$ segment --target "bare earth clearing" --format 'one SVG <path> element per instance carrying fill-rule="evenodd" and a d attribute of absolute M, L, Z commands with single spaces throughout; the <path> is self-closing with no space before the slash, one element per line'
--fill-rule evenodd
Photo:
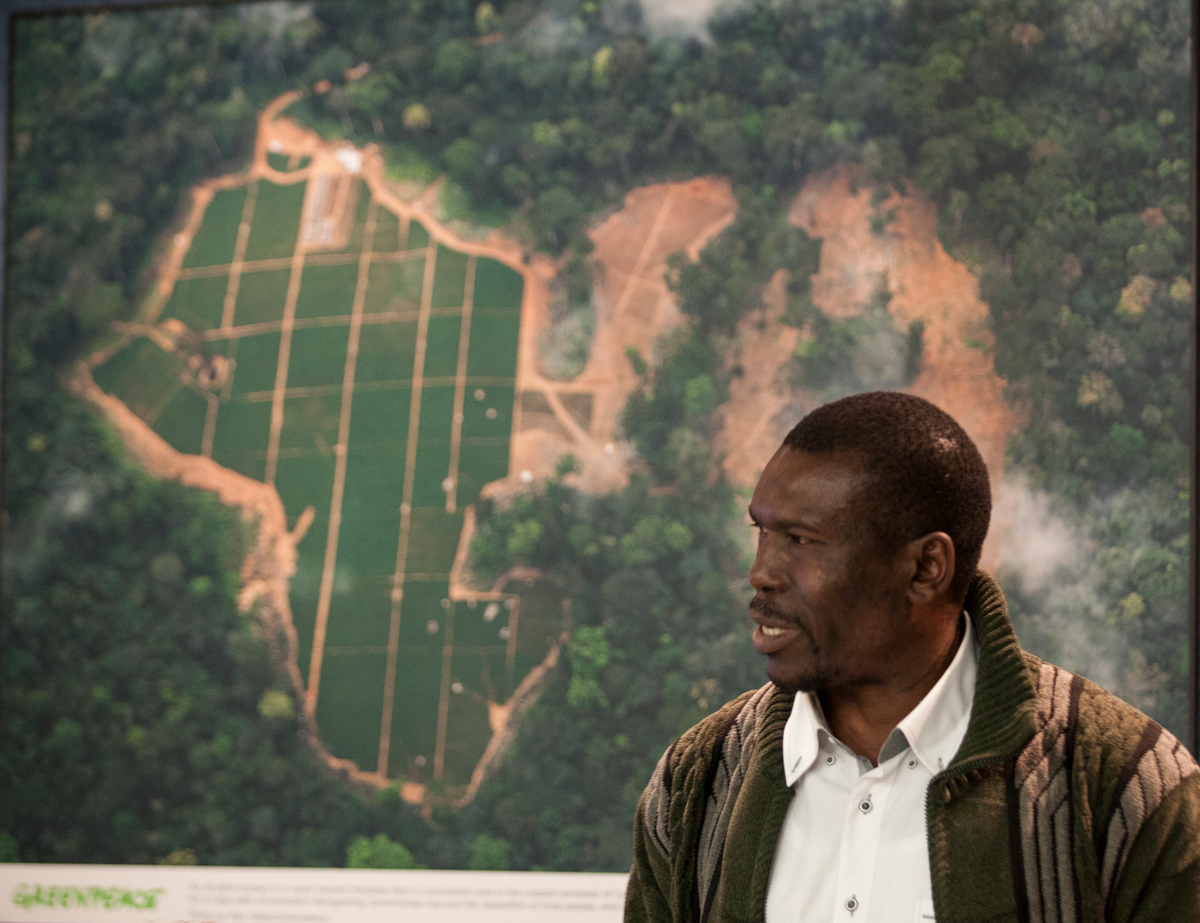
<path fill-rule="evenodd" d="M 543 395 L 555 418 L 541 413 L 536 421 L 525 418 L 514 441 L 514 470 L 528 470 L 536 478 L 550 476 L 559 457 L 570 452 L 582 463 L 577 484 L 587 491 L 599 493 L 619 489 L 626 483 L 628 451 L 617 444 L 621 412 L 639 382 L 625 351 L 632 346 L 649 360 L 659 338 L 678 324 L 681 315 L 664 280 L 667 256 L 685 250 L 693 260 L 708 241 L 730 224 L 737 210 L 728 179 L 705 177 L 678 183 L 664 183 L 635 189 L 626 196 L 622 207 L 589 232 L 595 248 L 591 256 L 600 266 L 593 297 L 597 312 L 595 334 L 585 369 L 570 382 L 555 381 L 540 375 L 537 362 L 539 337 L 548 324 L 544 297 L 523 315 L 518 388 Z M 577 420 L 563 406 L 569 395 L 590 397 L 590 420 Z"/>
<path fill-rule="evenodd" d="M 844 318 L 859 314 L 883 281 L 892 295 L 888 310 L 902 328 L 919 319 L 925 326 L 922 370 L 909 390 L 953 414 L 977 444 L 990 470 L 994 496 L 1002 483 L 1005 441 L 1019 426 L 1019 416 L 1003 399 L 1004 382 L 994 371 L 986 305 L 979 298 L 977 281 L 966 266 L 950 258 L 938 240 L 936 208 L 916 189 L 905 198 L 894 193 L 878 208 L 879 214 L 895 209 L 895 218 L 882 233 L 872 233 L 870 221 L 874 212 L 869 185 L 852 192 L 853 168 L 840 167 L 811 176 L 790 208 L 789 220 L 823 242 L 819 270 L 812 280 L 812 298 L 817 307 L 831 317 Z M 746 373 L 734 382 L 722 440 L 726 474 L 735 485 L 752 486 L 787 431 L 814 403 L 813 395 L 789 387 L 782 372 L 801 333 L 779 322 L 784 300 L 782 276 L 775 278 L 764 296 L 765 310 L 739 324 L 740 363 Z M 1000 560 L 1005 523 L 997 517 L 983 553 L 983 566 L 994 568 Z"/>

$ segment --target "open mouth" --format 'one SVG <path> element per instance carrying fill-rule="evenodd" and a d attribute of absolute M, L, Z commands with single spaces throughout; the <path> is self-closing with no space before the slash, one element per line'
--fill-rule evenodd
<path fill-rule="evenodd" d="M 760 654 L 768 655 L 773 654 L 788 646 L 802 633 L 798 627 L 787 627 L 771 626 L 759 624 L 753 633 L 751 639 L 754 646 Z"/>

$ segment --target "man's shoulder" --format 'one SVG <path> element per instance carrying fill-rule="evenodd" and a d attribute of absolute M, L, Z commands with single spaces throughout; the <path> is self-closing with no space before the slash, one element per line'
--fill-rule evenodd
<path fill-rule="evenodd" d="M 1069 754 L 1076 768 L 1091 778 L 1098 789 L 1093 793 L 1105 801 L 1120 800 L 1132 782 L 1138 790 L 1154 788 L 1160 800 L 1181 781 L 1197 772 L 1197 763 L 1184 745 L 1169 731 L 1134 706 L 1086 678 L 1027 654 L 1026 659 L 1037 683 L 1039 738 L 1031 748 L 1047 755 L 1053 750 Z M 1056 743 L 1061 734 L 1065 747 L 1059 748 Z"/>
<path fill-rule="evenodd" d="M 769 683 L 762 687 L 743 693 L 689 729 L 670 745 L 659 761 L 646 792 L 669 798 L 698 786 L 702 788 L 711 783 L 712 770 L 723 763 L 727 768 L 744 763 L 765 740 L 780 736 L 794 697 Z"/>
<path fill-rule="evenodd" d="M 1140 710 L 1085 678 L 1026 654 L 1026 661 L 1037 687 L 1037 731 L 1016 759 L 1014 781 L 1027 838 L 1048 827 L 1066 795 L 1069 804 L 1085 811 L 1097 850 L 1099 899 L 1104 906 L 1140 893 L 1140 884 L 1161 873 L 1160 853 L 1172 843 L 1193 843 L 1200 830 L 1200 771 L 1195 760 L 1179 740 Z M 1193 846 L 1190 859 L 1172 859 L 1181 868 L 1199 863 Z"/>
<path fill-rule="evenodd" d="M 669 857 L 675 835 L 690 828 L 692 835 L 698 835 L 699 817 L 718 818 L 725 816 L 725 806 L 734 803 L 754 754 L 773 742 L 778 745 L 794 697 L 770 683 L 762 687 L 742 694 L 685 732 L 662 755 L 641 797 L 639 813 L 648 843 L 664 859 Z M 692 810 L 698 802 L 707 805 L 708 810 Z"/>
<path fill-rule="evenodd" d="M 1128 757 L 1144 747 L 1150 737 L 1177 740 L 1168 731 L 1139 709 L 1085 677 L 1026 653 L 1025 658 L 1038 690 L 1038 716 L 1040 725 L 1059 725 L 1074 736 L 1077 746 L 1099 750 L 1117 758 Z"/>
<path fill-rule="evenodd" d="M 793 696 L 782 691 L 771 682 L 757 689 L 745 692 L 729 702 L 685 732 L 667 751 L 666 758 L 674 770 L 700 761 L 706 763 L 719 754 L 730 755 L 757 745 L 761 732 L 778 724 L 782 730 L 782 723 L 778 720 L 781 712 L 790 711 Z"/>

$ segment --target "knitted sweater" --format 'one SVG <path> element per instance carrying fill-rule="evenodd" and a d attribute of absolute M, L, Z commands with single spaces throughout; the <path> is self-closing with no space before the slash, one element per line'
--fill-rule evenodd
<path fill-rule="evenodd" d="M 939 923 L 1135 923 L 1200 922 L 1200 773 L 1190 753 L 1162 727 L 1094 684 L 1020 650 L 1002 594 L 990 577 L 978 572 L 966 600 L 981 646 L 971 718 L 964 742 L 951 764 L 931 780 L 927 796 L 927 833 L 935 914 Z M 625 921 L 762 921 L 776 843 L 793 793 L 784 780 L 781 739 L 794 697 L 769 684 L 730 703 L 686 733 L 664 754 L 640 800 L 635 827 L 635 856 L 626 898 Z"/>

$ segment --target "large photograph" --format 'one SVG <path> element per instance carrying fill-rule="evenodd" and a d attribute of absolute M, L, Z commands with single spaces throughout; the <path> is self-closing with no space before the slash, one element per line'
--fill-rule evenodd
<path fill-rule="evenodd" d="M 1183 0 L 995 0 L 738 0 L 723 4 L 643 0 L 279 2 L 14 15 L 10 59 L 3 388 L 3 557 L 0 640 L 0 860 L 18 862 L 625 872 L 631 863 L 634 807 L 665 747 L 696 722 L 766 678 L 747 613 L 755 541 L 746 508 L 762 470 L 791 427 L 813 408 L 849 394 L 893 388 L 927 398 L 960 421 L 987 461 L 996 508 L 981 564 L 1000 581 L 1023 647 L 1103 685 L 1187 740 L 1191 281 L 1190 6 Z"/>

